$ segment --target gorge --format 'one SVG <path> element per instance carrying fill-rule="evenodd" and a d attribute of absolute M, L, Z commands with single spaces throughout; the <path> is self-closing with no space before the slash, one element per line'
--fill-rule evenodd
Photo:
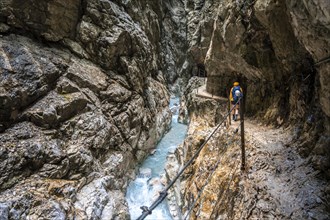
<path fill-rule="evenodd" d="M 203 0 L 143 0 L 139 1 L 125 0 L 0 0 L 0 220 L 15 219 L 131 219 L 125 195 L 129 184 L 136 176 L 139 166 L 152 152 L 156 145 L 169 130 L 172 116 L 169 106 L 170 96 L 181 96 L 179 121 L 189 124 L 186 140 L 169 156 L 165 171 L 169 181 L 190 158 L 227 111 L 227 103 L 211 98 L 200 97 L 195 93 L 204 85 L 207 93 L 217 96 L 227 97 L 233 81 L 239 81 L 245 93 L 247 150 L 247 168 L 245 173 L 241 172 L 232 159 L 238 155 L 234 124 L 230 127 L 223 127 L 173 188 L 168 197 L 174 220 L 187 212 L 216 161 L 217 154 L 221 152 L 223 159 L 208 190 L 193 208 L 189 219 L 328 219 L 330 215 L 330 76 L 330 2 L 326 0 L 223 0 L 219 1 Z M 227 135 L 233 138 L 233 142 L 226 142 Z"/>

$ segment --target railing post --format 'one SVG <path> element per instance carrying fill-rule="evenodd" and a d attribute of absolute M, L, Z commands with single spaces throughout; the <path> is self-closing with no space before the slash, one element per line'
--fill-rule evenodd
<path fill-rule="evenodd" d="M 229 120 L 229 125 L 231 125 L 231 116 L 232 112 L 230 111 L 231 109 L 231 103 L 230 96 L 228 96 L 228 106 L 229 118 L 228 116 Z"/>
<path fill-rule="evenodd" d="M 240 114 L 241 131 L 241 151 L 242 157 L 241 170 L 245 170 L 245 142 L 244 137 L 245 139 L 244 134 L 244 105 L 243 98 L 241 98 L 240 102 L 239 100 Z"/>

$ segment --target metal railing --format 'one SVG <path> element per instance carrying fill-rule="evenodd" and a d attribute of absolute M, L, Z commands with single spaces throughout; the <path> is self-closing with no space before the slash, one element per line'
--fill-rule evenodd
<path fill-rule="evenodd" d="M 152 211 L 165 199 L 168 194 L 168 191 L 174 184 L 183 173 L 192 163 L 194 161 L 205 146 L 222 124 L 224 124 L 227 119 L 236 106 L 239 105 L 242 100 L 242 97 L 238 99 L 238 100 L 227 113 L 223 119 L 211 133 L 207 138 L 201 145 L 192 157 L 184 166 L 178 173 L 175 177 L 159 195 L 159 196 L 156 201 L 153 202 L 150 207 L 144 206 L 141 207 L 142 211 L 142 213 L 138 219 L 136 220 L 141 220 L 145 219 L 148 215 L 152 214 Z M 242 166 L 246 163 L 242 161 Z M 242 118 L 243 111 L 241 111 L 241 116 Z M 241 123 L 239 124 L 242 124 L 242 120 Z"/>

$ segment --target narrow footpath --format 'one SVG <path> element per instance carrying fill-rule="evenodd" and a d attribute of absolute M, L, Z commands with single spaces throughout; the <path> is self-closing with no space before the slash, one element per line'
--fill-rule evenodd
<path fill-rule="evenodd" d="M 199 172 L 202 168 L 215 164 L 214 158 L 218 158 L 216 154 L 224 144 L 220 141 L 225 139 L 227 134 L 231 134 L 236 143 L 229 146 L 222 156 L 222 160 L 209 185 L 205 189 L 201 199 L 196 205 L 191 219 L 264 219 L 310 219 L 325 220 L 330 219 L 330 184 L 322 178 L 322 174 L 311 166 L 311 159 L 301 157 L 297 151 L 298 147 L 294 139 L 292 127 L 278 128 L 262 125 L 255 120 L 247 119 L 245 125 L 246 168 L 243 173 L 240 169 L 241 160 L 240 139 L 240 129 L 237 133 L 241 121 L 235 121 L 226 129 L 219 131 L 220 143 L 212 139 L 207 148 L 200 154 L 195 163 L 192 174 L 186 182 L 186 194 L 196 196 L 209 171 Z M 226 103 L 226 98 L 213 96 L 206 91 L 205 84 L 192 92 L 198 97 L 208 99 L 212 98 Z M 193 136 L 198 136 L 198 130 L 202 130 L 204 118 L 198 118 L 195 126 L 196 130 Z"/>
<path fill-rule="evenodd" d="M 290 130 L 281 128 L 277 129 L 260 125 L 253 121 L 246 120 L 245 124 L 247 164 L 246 172 L 240 183 L 243 188 L 235 206 L 242 211 L 234 219 L 330 219 L 325 210 L 327 202 L 323 197 L 325 193 L 324 190 L 330 190 L 328 184 L 324 181 L 318 178 L 319 171 L 315 171 L 309 164 L 307 159 L 300 157 L 293 147 L 289 145 L 292 138 Z M 234 122 L 233 127 L 238 122 Z"/>

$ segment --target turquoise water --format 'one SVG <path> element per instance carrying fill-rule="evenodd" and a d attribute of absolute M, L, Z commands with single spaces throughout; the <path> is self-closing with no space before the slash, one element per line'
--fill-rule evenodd
<path fill-rule="evenodd" d="M 141 206 L 149 206 L 158 198 L 158 194 L 164 187 L 160 181 L 160 175 L 165 174 L 164 168 L 168 152 L 174 151 L 178 145 L 182 143 L 187 133 L 187 126 L 179 123 L 177 121 L 178 116 L 176 111 L 172 116 L 171 129 L 162 139 L 156 147 L 156 152 L 144 161 L 140 168 L 140 173 L 135 180 L 130 183 L 127 190 L 126 199 L 128 203 L 131 219 L 134 220 L 138 218 L 142 213 Z M 152 215 L 150 215 L 145 219 L 155 220 L 155 219 L 159 220 L 164 219 L 168 220 L 171 219 L 165 199 L 157 208 L 153 210 Z M 175 110 L 175 103 L 179 104 L 179 98 L 173 98 L 170 102 L 170 108 Z"/>

